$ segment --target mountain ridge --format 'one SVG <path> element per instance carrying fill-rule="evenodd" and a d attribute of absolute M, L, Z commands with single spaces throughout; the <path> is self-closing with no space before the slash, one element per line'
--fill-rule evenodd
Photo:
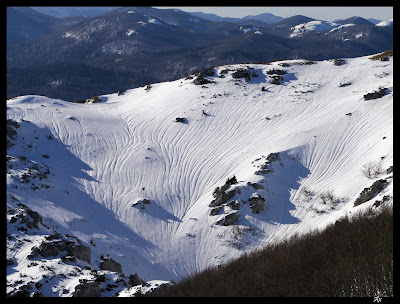
<path fill-rule="evenodd" d="M 211 266 L 221 265 L 245 252 L 282 239 L 294 234 L 323 228 L 345 214 L 369 207 L 386 195 L 392 196 L 393 182 L 387 170 L 393 163 L 392 105 L 393 101 L 393 58 L 381 55 L 382 60 L 371 60 L 370 56 L 321 61 L 289 60 L 260 64 L 239 64 L 225 65 L 193 73 L 184 78 L 105 95 L 75 103 L 38 96 L 22 96 L 7 101 L 7 118 L 22 126 L 9 131 L 7 203 L 14 209 L 18 201 L 41 215 L 43 223 L 61 233 L 73 235 L 92 250 L 91 261 L 95 270 L 105 254 L 121 265 L 125 274 L 137 273 L 144 281 L 175 281 Z M 14 284 L 23 268 L 24 255 L 33 244 L 23 243 L 22 249 L 10 249 L 7 257 L 17 259 L 7 269 L 10 282 L 6 292 L 16 291 Z M 373 198 L 358 206 L 353 203 L 363 189 L 380 179 L 387 179 L 387 186 Z M 57 294 L 45 291 L 45 296 L 62 295 L 64 286 L 68 295 L 77 290 L 78 277 L 66 277 L 56 288 Z M 362 174 L 363 165 L 380 164 L 376 177 L 369 178 Z M 376 99 L 367 100 L 364 95 L 385 87 L 385 92 Z M 115 282 L 119 277 L 109 272 L 106 276 Z M 123 279 L 116 290 L 122 291 Z M 62 257 L 55 257 L 53 265 Z"/>

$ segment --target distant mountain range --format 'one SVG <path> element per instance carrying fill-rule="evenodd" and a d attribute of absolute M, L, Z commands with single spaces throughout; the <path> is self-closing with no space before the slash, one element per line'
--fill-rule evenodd
<path fill-rule="evenodd" d="M 178 9 L 157 9 L 150 7 L 121 7 L 94 17 L 85 17 L 79 16 L 60 18 L 44 15 L 30 8 L 9 7 L 7 13 L 14 18 L 8 18 L 7 31 L 8 40 L 7 63 L 7 97 L 29 94 L 39 94 L 67 100 L 84 99 L 99 93 L 104 94 L 157 82 L 173 80 L 205 67 L 225 64 L 267 61 L 281 59 L 304 58 L 318 60 L 332 58 L 361 56 L 384 51 L 393 48 L 393 23 L 382 23 L 378 26 L 360 16 L 334 22 L 329 22 L 300 15 L 284 18 L 278 17 L 268 13 L 240 18 L 225 19 L 212 14 L 194 13 L 190 14 Z"/>

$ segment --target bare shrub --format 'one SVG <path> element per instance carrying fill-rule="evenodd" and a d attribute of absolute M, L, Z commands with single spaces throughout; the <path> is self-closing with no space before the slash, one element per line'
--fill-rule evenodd
<path fill-rule="evenodd" d="M 366 177 L 370 179 L 373 179 L 378 177 L 383 171 L 382 167 L 382 163 L 380 161 L 378 162 L 370 162 L 364 165 L 363 166 L 361 170 L 362 174 Z"/>
<path fill-rule="evenodd" d="M 331 190 L 328 190 L 320 195 L 320 198 L 323 204 L 332 204 L 338 201 L 338 199 L 336 198 Z"/>
<path fill-rule="evenodd" d="M 306 196 L 304 197 L 308 198 L 314 195 L 313 191 L 308 187 L 307 186 L 303 186 L 300 191 L 301 195 Z"/>
<path fill-rule="evenodd" d="M 155 292 L 149 296 L 227 296 L 231 297 L 244 296 L 279 297 L 374 297 L 379 290 L 380 296 L 393 297 L 393 210 L 387 205 L 382 205 L 380 210 L 371 216 L 367 213 L 360 213 L 353 216 L 341 218 L 321 232 L 316 230 L 307 234 L 297 235 L 278 243 L 273 243 L 262 249 L 252 251 L 243 255 L 239 258 L 219 267 L 211 267 L 200 273 L 192 275 L 163 291 Z"/>

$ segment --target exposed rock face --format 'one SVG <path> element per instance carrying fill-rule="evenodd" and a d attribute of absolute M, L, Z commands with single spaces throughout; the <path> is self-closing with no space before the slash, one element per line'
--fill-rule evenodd
<path fill-rule="evenodd" d="M 223 207 L 224 206 L 217 206 L 219 207 L 212 208 L 209 210 L 209 214 L 210 216 L 214 216 L 219 214 Z"/>
<path fill-rule="evenodd" d="M 239 212 L 238 211 L 234 211 L 234 212 L 229 213 L 225 215 L 222 219 L 216 222 L 216 224 L 221 224 L 225 226 L 228 226 L 233 224 L 237 222 L 240 216 Z"/>
<path fill-rule="evenodd" d="M 252 209 L 252 213 L 257 214 L 261 213 L 264 210 L 265 206 L 265 199 L 262 197 L 258 195 L 254 195 L 256 196 L 252 196 L 249 201 L 251 209 Z"/>
<path fill-rule="evenodd" d="M 35 257 L 39 255 L 43 257 L 57 256 L 61 251 L 66 251 L 68 255 L 87 262 L 90 263 L 91 259 L 91 252 L 90 248 L 83 245 L 79 239 L 73 236 L 67 235 L 63 236 L 57 233 L 50 236 L 37 247 L 36 246 L 32 248 L 32 253 L 29 257 Z"/>
<path fill-rule="evenodd" d="M 213 82 L 203 77 L 208 76 L 212 77 L 214 74 L 214 69 L 210 68 L 207 69 L 203 70 L 194 73 L 195 76 L 197 76 L 195 80 L 192 82 L 196 85 L 201 85 L 209 83 L 211 83 Z"/>
<path fill-rule="evenodd" d="M 247 69 L 239 69 L 232 73 L 232 77 L 237 79 L 239 78 L 243 78 L 247 81 L 250 81 L 251 77 L 251 74 L 249 70 Z"/>
<path fill-rule="evenodd" d="M 240 202 L 237 200 L 233 200 L 235 201 L 231 201 L 225 205 L 229 206 L 231 209 L 235 210 L 239 210 L 240 208 Z"/>
<path fill-rule="evenodd" d="M 138 273 L 134 273 L 129 276 L 129 283 L 131 286 L 135 286 L 145 284 L 146 282 L 141 279 L 137 274 Z"/>
<path fill-rule="evenodd" d="M 100 297 L 101 295 L 101 291 L 99 283 L 91 282 L 83 282 L 75 287 L 75 291 L 73 292 L 72 297 Z"/>
<path fill-rule="evenodd" d="M 227 192 L 223 192 L 217 196 L 217 198 L 212 201 L 209 205 L 209 207 L 212 207 L 219 206 L 225 203 L 236 195 L 236 190 L 234 190 Z"/>
<path fill-rule="evenodd" d="M 7 119 L 6 129 L 7 139 L 7 148 L 11 147 L 14 144 L 9 139 L 14 140 L 17 134 L 16 130 L 13 129 L 15 128 L 19 128 L 20 126 L 18 123 L 10 119 Z"/>
<path fill-rule="evenodd" d="M 387 88 L 381 88 L 377 91 L 375 91 L 371 93 L 366 94 L 363 96 L 365 100 L 370 100 L 379 98 L 387 94 Z"/>
<path fill-rule="evenodd" d="M 340 66 L 345 64 L 347 62 L 343 59 L 337 58 L 339 59 L 334 59 L 333 62 L 335 66 Z"/>
<path fill-rule="evenodd" d="M 279 69 L 272 69 L 266 72 L 269 75 L 274 75 L 274 74 L 278 75 L 282 75 L 286 74 L 286 71 Z"/>
<path fill-rule="evenodd" d="M 176 118 L 176 122 L 185 123 L 186 121 L 186 119 L 185 118 L 177 117 Z"/>
<path fill-rule="evenodd" d="M 101 260 L 100 268 L 103 270 L 109 270 L 109 271 L 122 273 L 122 266 L 117 262 L 111 258 L 107 257 L 103 257 L 102 262 Z"/>
<path fill-rule="evenodd" d="M 151 201 L 147 199 L 142 199 L 136 202 L 137 203 L 132 204 L 132 207 L 139 207 L 141 209 L 146 209 L 146 206 L 144 205 L 150 205 L 151 203 Z"/>
<path fill-rule="evenodd" d="M 39 224 L 42 224 L 42 217 L 36 212 L 32 210 L 28 207 L 22 203 L 18 203 L 18 206 L 22 208 L 24 210 L 11 218 L 10 223 L 14 223 L 19 219 L 20 219 L 20 223 L 23 224 L 25 223 L 27 227 L 28 228 L 32 229 L 33 228 L 39 229 Z"/>
<path fill-rule="evenodd" d="M 354 207 L 364 203 L 368 201 L 374 197 L 379 193 L 386 187 L 388 183 L 386 180 L 381 179 L 376 181 L 369 187 L 365 188 L 364 189 L 354 203 Z"/>

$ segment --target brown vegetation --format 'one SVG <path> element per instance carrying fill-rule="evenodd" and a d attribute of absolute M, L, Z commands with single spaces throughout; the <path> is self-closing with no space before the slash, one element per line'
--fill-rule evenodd
<path fill-rule="evenodd" d="M 375 214 L 371 209 L 356 215 L 351 219 L 344 217 L 321 232 L 314 232 L 300 236 L 296 235 L 285 241 L 245 255 L 230 263 L 217 268 L 213 267 L 189 277 L 161 292 L 153 293 L 152 296 L 230 296 L 297 297 L 356 297 L 393 296 L 393 215 L 391 207 L 382 206 L 381 212 Z"/>

